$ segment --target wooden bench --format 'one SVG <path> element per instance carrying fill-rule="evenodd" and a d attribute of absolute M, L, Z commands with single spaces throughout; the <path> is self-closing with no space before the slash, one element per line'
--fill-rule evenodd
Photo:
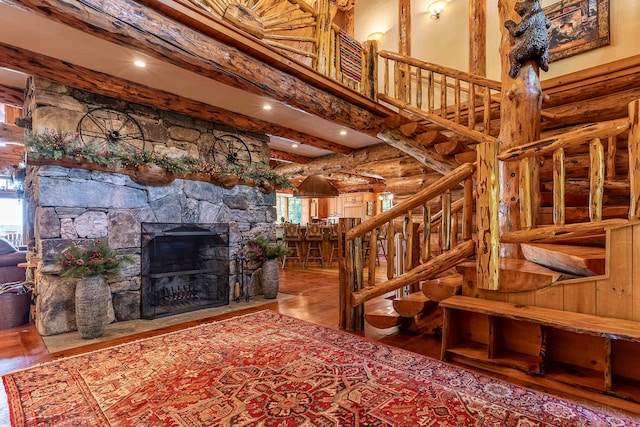
<path fill-rule="evenodd" d="M 442 359 L 490 369 L 497 367 L 517 369 L 533 375 L 542 376 L 568 384 L 640 402 L 640 365 L 637 361 L 637 356 L 640 352 L 640 322 L 598 316 L 461 296 L 453 296 L 439 303 L 444 310 L 442 350 L 441 355 Z"/>

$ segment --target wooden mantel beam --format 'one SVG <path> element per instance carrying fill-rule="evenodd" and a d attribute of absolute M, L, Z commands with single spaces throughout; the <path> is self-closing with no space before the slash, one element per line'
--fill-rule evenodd
<path fill-rule="evenodd" d="M 24 89 L 16 88 L 0 84 L 0 103 L 8 104 L 9 105 L 18 107 L 22 107 L 24 103 Z"/>
<path fill-rule="evenodd" d="M 346 155 L 354 149 L 285 127 L 236 113 L 166 92 L 94 71 L 27 50 L 0 43 L 0 55 L 4 66 L 32 75 L 36 75 L 73 87 L 102 95 L 176 112 L 200 119 L 217 122 L 249 131 L 257 132 L 297 141 L 308 145 Z"/>
<path fill-rule="evenodd" d="M 160 12 L 134 2 L 123 0 L 112 0 L 107 2 L 99 0 L 20 0 L 20 6 L 33 12 L 105 40 L 127 47 L 182 68 L 231 86 L 260 96 L 264 96 L 342 125 L 375 136 L 379 127 L 380 117 L 337 96 L 316 88 L 296 76 L 286 73 L 235 48 L 168 18 Z"/>

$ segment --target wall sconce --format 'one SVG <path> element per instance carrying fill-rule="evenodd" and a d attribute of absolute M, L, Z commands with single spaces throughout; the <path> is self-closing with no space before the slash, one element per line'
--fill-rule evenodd
<path fill-rule="evenodd" d="M 373 32 L 367 36 L 367 40 L 370 41 L 380 41 L 384 35 L 384 33 L 382 32 Z"/>
<path fill-rule="evenodd" d="M 440 18 L 440 14 L 443 12 L 446 6 L 451 0 L 437 0 L 432 2 L 428 5 L 427 9 L 430 14 L 430 18 L 436 20 Z"/>

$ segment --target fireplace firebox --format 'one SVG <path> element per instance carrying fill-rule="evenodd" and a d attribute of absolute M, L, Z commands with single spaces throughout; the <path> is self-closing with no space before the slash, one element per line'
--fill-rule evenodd
<path fill-rule="evenodd" d="M 229 229 L 227 224 L 190 224 L 142 223 L 141 273 L 141 318 L 150 319 L 201 309 L 229 304 Z"/>

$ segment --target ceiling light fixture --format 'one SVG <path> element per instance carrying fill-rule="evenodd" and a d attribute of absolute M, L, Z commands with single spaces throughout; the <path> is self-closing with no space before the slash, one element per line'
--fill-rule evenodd
<path fill-rule="evenodd" d="M 347 131 L 345 130 L 341 130 L 340 133 L 340 135 L 347 135 Z"/>
<path fill-rule="evenodd" d="M 296 143 L 292 143 L 291 146 L 293 148 L 297 148 L 298 146 L 298 144 Z"/>
<path fill-rule="evenodd" d="M 264 104 L 266 105 L 263 105 L 263 109 L 266 110 L 271 110 L 272 108 L 272 106 L 268 104 Z"/>
<path fill-rule="evenodd" d="M 146 63 L 144 61 L 140 60 L 135 60 L 134 63 L 135 66 L 141 68 L 142 68 L 146 67 Z"/>

